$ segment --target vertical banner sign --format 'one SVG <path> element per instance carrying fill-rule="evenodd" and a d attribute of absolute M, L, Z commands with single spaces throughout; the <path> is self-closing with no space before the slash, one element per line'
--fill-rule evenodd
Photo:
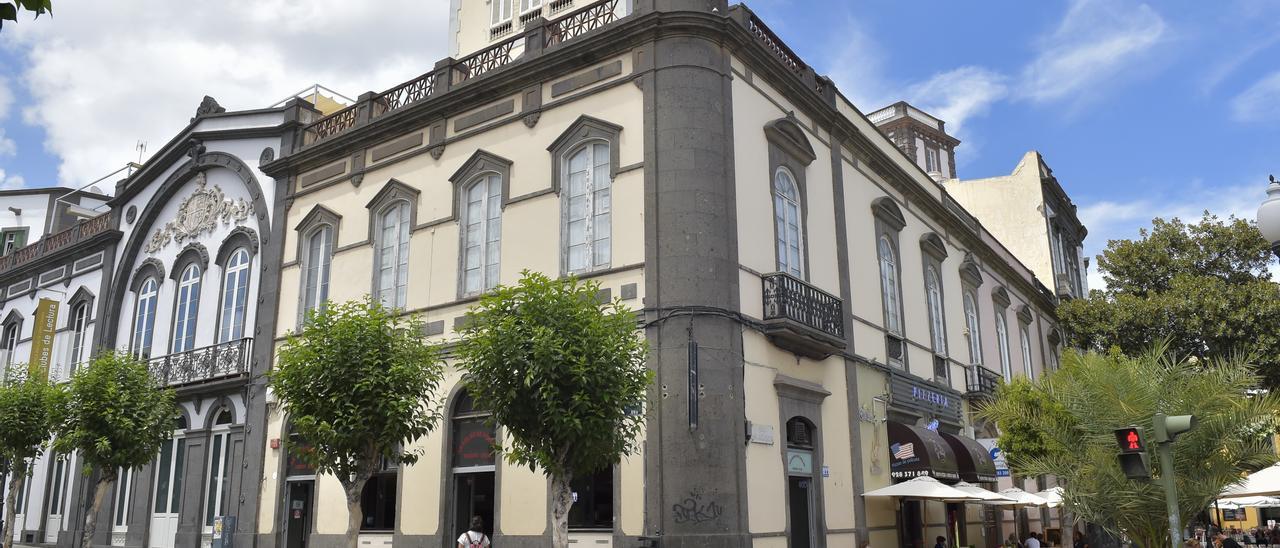
<path fill-rule="evenodd" d="M 32 379 L 37 375 L 47 380 L 52 360 L 52 354 L 58 314 L 59 303 L 55 300 L 42 298 L 39 301 L 34 320 L 30 357 L 28 367 L 28 374 Z"/>

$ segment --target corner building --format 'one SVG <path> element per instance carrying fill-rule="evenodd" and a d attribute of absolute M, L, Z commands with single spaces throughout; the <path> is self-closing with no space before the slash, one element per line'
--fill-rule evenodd
<path fill-rule="evenodd" d="M 921 546 L 938 534 L 975 545 L 995 546 L 1003 527 L 975 506 L 864 498 L 861 493 L 918 475 L 994 484 L 995 470 L 975 438 L 973 411 L 1003 377 L 1040 375 L 1059 350 L 1053 338 L 1056 297 L 823 77 L 812 70 L 746 7 L 717 0 L 455 0 L 450 11 L 454 55 L 421 76 L 326 116 L 307 110 L 283 155 L 260 168 L 283 185 L 280 283 L 273 336 L 277 346 L 310 308 L 369 295 L 426 319 L 426 334 L 442 344 L 454 339 L 479 294 L 499 283 L 514 283 L 523 269 L 595 279 L 605 295 L 639 310 L 657 376 L 645 410 L 648 423 L 641 453 L 577 484 L 570 533 L 579 545 L 642 546 L 641 537 L 660 537 L 663 548 Z M 539 473 L 506 465 L 485 450 L 503 431 L 487 429 L 454 368 L 441 391 L 446 417 L 439 430 L 410 446 L 424 455 L 414 466 L 388 467 L 372 479 L 363 496 L 363 546 L 451 546 L 472 515 L 483 515 L 497 546 L 545 546 L 550 538 L 548 481 Z M 262 483 L 256 518 L 257 546 L 339 546 L 348 521 L 339 482 L 306 469 L 286 452 L 290 420 L 268 395 Z"/>

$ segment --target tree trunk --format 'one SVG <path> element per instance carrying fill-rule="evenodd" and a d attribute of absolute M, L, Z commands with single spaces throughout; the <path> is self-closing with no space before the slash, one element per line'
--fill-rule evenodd
<path fill-rule="evenodd" d="M 361 505 L 361 495 L 368 478 L 368 476 L 343 484 L 349 517 L 347 530 L 345 535 L 347 548 L 359 548 L 359 532 L 362 526 L 363 516 Z"/>
<path fill-rule="evenodd" d="M 92 548 L 98 519 L 98 515 L 101 509 L 106 496 L 110 491 L 115 480 L 112 474 L 102 474 L 96 482 L 89 485 L 92 492 L 88 494 L 92 501 L 92 506 L 85 518 L 85 524 L 81 544 L 81 548 Z"/>
<path fill-rule="evenodd" d="M 6 497 L 5 504 L 3 535 L 3 548 L 12 548 L 14 535 L 13 530 L 16 511 L 17 494 L 24 488 L 27 465 L 25 460 L 19 458 L 11 472 L 11 477 L 9 483 L 9 491 Z"/>
<path fill-rule="evenodd" d="M 568 531 L 568 514 L 573 504 L 571 487 L 572 473 L 566 472 L 562 475 L 553 475 L 551 479 L 553 528 L 552 533 L 552 548 L 568 548 L 569 544 Z"/>

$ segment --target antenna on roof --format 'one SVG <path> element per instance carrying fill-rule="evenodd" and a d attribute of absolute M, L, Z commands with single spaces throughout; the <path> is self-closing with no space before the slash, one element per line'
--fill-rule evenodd
<path fill-rule="evenodd" d="M 147 141 L 138 140 L 135 148 L 138 152 L 138 159 L 137 164 L 142 164 L 142 159 L 147 147 Z"/>

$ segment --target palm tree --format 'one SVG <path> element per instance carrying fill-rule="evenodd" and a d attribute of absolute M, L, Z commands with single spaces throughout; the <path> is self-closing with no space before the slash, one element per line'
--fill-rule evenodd
<path fill-rule="evenodd" d="M 1241 480 L 1243 475 L 1274 463 L 1277 457 L 1269 437 L 1276 431 L 1280 400 L 1274 395 L 1253 393 L 1260 380 L 1253 367 L 1238 355 L 1205 363 L 1171 358 L 1162 345 L 1136 357 L 1070 352 L 1064 357 L 1061 369 L 1034 382 L 1020 379 L 1001 387 L 996 397 L 979 415 L 996 423 L 1002 433 L 999 443 L 1009 456 L 1009 464 L 1015 473 L 1025 476 L 1054 475 L 1065 485 L 1063 499 L 1067 511 L 1116 535 L 1123 533 L 1142 547 L 1169 546 L 1167 512 L 1163 490 L 1158 483 L 1128 479 L 1119 467 L 1114 429 L 1130 425 L 1143 426 L 1151 440 L 1153 414 L 1194 415 L 1198 425 L 1178 438 L 1173 451 L 1182 524 L 1203 511 L 1226 487 Z M 1147 445 L 1152 476 L 1160 476 L 1154 442 Z"/>

